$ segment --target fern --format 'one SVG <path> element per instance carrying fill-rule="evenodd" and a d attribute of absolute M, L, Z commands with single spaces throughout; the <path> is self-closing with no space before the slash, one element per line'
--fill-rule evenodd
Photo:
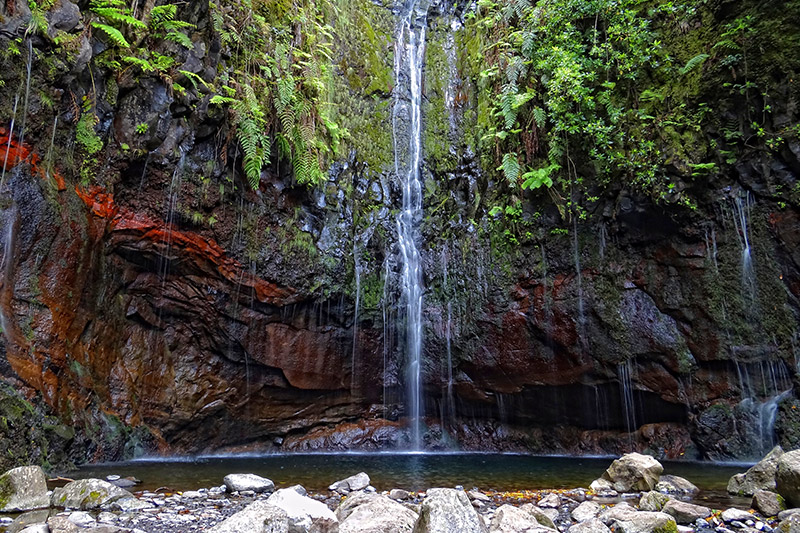
<path fill-rule="evenodd" d="M 684 67 L 680 70 L 680 74 L 684 75 L 688 73 L 698 66 L 705 62 L 710 56 L 704 53 L 697 55 L 688 61 Z"/>
<path fill-rule="evenodd" d="M 538 128 L 544 128 L 546 124 L 546 114 L 544 110 L 540 107 L 535 107 L 533 110 L 533 114 L 536 124 Z"/>
<path fill-rule="evenodd" d="M 117 46 L 121 48 L 129 48 L 130 45 L 123 35 L 118 29 L 108 25 L 97 22 L 91 22 L 92 27 L 99 29 L 104 32 L 111 41 Z"/>
<path fill-rule="evenodd" d="M 110 22 L 115 22 L 122 25 L 122 24 L 131 26 L 136 28 L 145 29 L 147 28 L 146 24 L 139 20 L 118 9 L 112 8 L 93 8 L 91 11 Z"/>
<path fill-rule="evenodd" d="M 516 185 L 517 182 L 520 175 L 520 165 L 516 153 L 507 153 L 503 156 L 502 165 L 496 170 L 502 170 L 507 181 L 511 184 Z"/>
<path fill-rule="evenodd" d="M 138 66 L 143 72 L 151 72 L 155 70 L 155 67 L 147 60 L 131 56 L 127 56 L 122 58 L 123 62 Z"/>
<path fill-rule="evenodd" d="M 179 31 L 173 30 L 168 33 L 165 37 L 166 40 L 173 42 L 183 46 L 188 49 L 192 49 L 194 45 L 190 38 L 185 34 Z"/>
<path fill-rule="evenodd" d="M 523 180 L 522 187 L 524 189 L 534 189 L 539 188 L 543 185 L 549 188 L 553 186 L 553 180 L 551 176 L 553 173 L 560 169 L 560 166 L 556 164 L 551 164 L 549 166 L 527 172 L 521 176 Z"/>

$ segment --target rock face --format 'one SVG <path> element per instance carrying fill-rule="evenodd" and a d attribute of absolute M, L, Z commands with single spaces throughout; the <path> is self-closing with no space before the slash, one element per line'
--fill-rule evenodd
<path fill-rule="evenodd" d="M 85 479 L 75 481 L 54 490 L 51 497 L 51 505 L 54 507 L 71 509 L 90 510 L 104 509 L 121 500 L 135 500 L 134 496 L 129 492 L 103 480 L 95 479 Z"/>
<path fill-rule="evenodd" d="M 800 507 L 800 450 L 796 450 L 785 453 L 778 458 L 775 479 L 775 487 L 777 491 L 786 501 L 791 507 Z"/>
<path fill-rule="evenodd" d="M 210 529 L 208 533 L 288 533 L 292 531 L 303 531 L 298 529 L 289 530 L 289 515 L 282 509 L 263 501 L 257 501 Z"/>
<path fill-rule="evenodd" d="M 36 37 L 29 32 L 31 12 L 25 2 L 9 1 L 0 6 L 0 48 L 34 58 L 24 140 L 4 127 L 0 133 L 0 157 L 4 172 L 0 203 L 0 320 L 3 332 L 0 377 L 30 398 L 37 396 L 79 435 L 49 435 L 43 440 L 65 449 L 69 440 L 87 438 L 80 459 L 116 459 L 149 450 L 191 453 L 250 444 L 287 450 L 392 448 L 408 442 L 400 408 L 405 402 L 402 319 L 383 326 L 383 311 L 399 309 L 395 214 L 402 195 L 391 160 L 392 38 L 395 22 L 386 2 L 342 0 L 336 5 L 359 16 L 369 31 L 333 31 L 330 68 L 340 129 L 352 132 L 335 152 L 342 154 L 316 189 L 299 185 L 286 158 L 272 158 L 253 189 L 246 181 L 233 111 L 212 101 L 209 87 L 221 87 L 238 69 L 206 1 L 180 4 L 179 19 L 197 29 L 191 49 L 157 38 L 140 47 L 172 58 L 176 70 L 198 78 L 174 80 L 131 66 L 94 72 L 92 59 L 109 48 L 100 33 L 93 34 L 87 1 L 45 3 Z M 452 352 L 453 419 L 445 422 L 462 448 L 618 454 L 632 442 L 666 457 L 747 458 L 763 455 L 759 434 L 762 406 L 778 402 L 776 432 L 787 443 L 800 444 L 800 424 L 792 410 L 790 366 L 800 293 L 800 206 L 795 188 L 800 161 L 796 138 L 781 134 L 780 147 L 732 145 L 728 124 L 750 124 L 750 101 L 718 99 L 728 107 L 697 134 L 669 130 L 654 149 L 665 153 L 662 180 L 675 188 L 656 201 L 641 190 L 600 182 L 569 199 L 585 209 L 572 227 L 565 227 L 564 199 L 531 203 L 535 190 L 521 197 L 496 183 L 496 161 L 487 166 L 470 142 L 480 72 L 463 72 L 456 105 L 446 103 L 440 86 L 426 91 L 426 125 L 452 112 L 446 141 L 447 165 L 426 159 L 426 212 L 419 231 L 426 286 L 422 391 L 432 419 L 446 376 L 440 354 Z M 771 91 L 771 118 L 764 131 L 780 132 L 799 121 L 790 73 L 775 70 L 797 54 L 776 40 L 763 39 L 758 68 L 782 83 Z M 9 68 L 0 91 L 0 122 L 10 125 L 17 88 L 26 86 L 26 68 Z M 701 19 L 719 21 L 741 16 L 739 3 L 703 3 Z M 463 13 L 447 9 L 432 9 L 430 27 L 457 27 L 445 21 Z M 732 153 L 736 161 L 712 171 L 694 168 L 697 162 L 728 160 Z M 21 448 L 29 435 L 17 421 L 9 434 Z M 431 32 L 429 54 L 443 49 L 444 32 Z M 760 27 L 785 27 L 792 36 L 795 22 L 767 20 Z M 538 132 L 528 130 L 526 146 L 538 148 Z M 387 404 L 390 421 L 371 409 Z M 103 147 L 88 154 L 86 136 Z M 438 447 L 434 431 L 426 444 Z M 742 272 L 753 274 L 744 288 Z M 512 211 L 493 214 L 503 204 Z"/>
<path fill-rule="evenodd" d="M 322 503 L 302 495 L 291 489 L 280 489 L 274 493 L 267 499 L 267 503 L 283 510 L 288 515 L 289 530 L 306 533 L 339 533 L 339 521 L 332 511 Z"/>
<path fill-rule="evenodd" d="M 613 462 L 603 475 L 603 479 L 610 481 L 614 489 L 619 492 L 654 490 L 654 489 L 663 470 L 663 466 L 651 456 L 635 453 L 631 453 L 623 456 Z"/>
<path fill-rule="evenodd" d="M 274 483 L 270 480 L 254 474 L 230 474 L 223 477 L 223 482 L 229 492 L 240 491 L 252 491 L 258 493 L 274 491 Z"/>
<path fill-rule="evenodd" d="M 422 502 L 419 518 L 414 527 L 413 533 L 459 533 L 467 531 L 478 533 L 488 533 L 488 528 L 472 506 L 465 492 L 460 490 L 440 488 L 427 490 L 426 498 Z"/>
<path fill-rule="evenodd" d="M 0 478 L 0 512 L 13 512 L 26 511 L 48 507 L 50 504 L 44 471 L 39 466 L 25 466 L 15 468 L 4 473 Z"/>

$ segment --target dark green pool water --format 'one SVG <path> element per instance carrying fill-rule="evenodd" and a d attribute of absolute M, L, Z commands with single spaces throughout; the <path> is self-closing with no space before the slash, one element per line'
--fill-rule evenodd
<path fill-rule="evenodd" d="M 611 462 L 611 458 L 548 457 L 506 454 L 440 454 L 382 453 L 378 454 L 302 454 L 257 456 L 205 457 L 186 459 L 158 459 L 86 466 L 68 475 L 72 477 L 104 477 L 109 474 L 137 477 L 142 480 L 141 490 L 168 487 L 174 490 L 188 490 L 220 485 L 225 474 L 241 472 L 254 473 L 272 479 L 279 487 L 298 483 L 310 490 L 325 490 L 332 482 L 362 471 L 367 472 L 378 491 L 399 488 L 418 490 L 437 486 L 448 487 L 460 485 L 468 489 L 475 487 L 485 490 L 504 491 L 586 487 L 603 473 Z M 735 473 L 745 471 L 746 466 L 724 465 L 705 463 L 664 462 L 665 473 L 685 477 L 702 489 L 717 496 L 724 492 L 728 479 Z"/>

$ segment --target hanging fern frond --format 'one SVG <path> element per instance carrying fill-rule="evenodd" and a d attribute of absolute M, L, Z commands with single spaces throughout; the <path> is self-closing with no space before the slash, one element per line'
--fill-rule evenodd
<path fill-rule="evenodd" d="M 709 54 L 703 54 L 705 53 L 697 55 L 688 61 L 684 67 L 680 70 L 680 74 L 683 75 L 687 74 L 695 68 L 703 63 L 710 57 Z"/>
<path fill-rule="evenodd" d="M 517 154 L 515 153 L 507 153 L 503 155 L 502 165 L 496 170 L 502 170 L 508 183 L 516 186 L 520 173 L 520 166 Z"/>
<path fill-rule="evenodd" d="M 170 41 L 183 46 L 188 49 L 192 49 L 194 45 L 189 36 L 181 32 L 176 30 L 171 30 L 165 37 L 166 40 Z"/>
<path fill-rule="evenodd" d="M 546 114 L 544 110 L 540 107 L 535 107 L 533 111 L 533 115 L 536 122 L 537 128 L 544 128 L 546 124 Z"/>
<path fill-rule="evenodd" d="M 92 22 L 91 25 L 95 28 L 100 30 L 117 46 L 121 48 L 129 48 L 130 45 L 123 35 L 118 29 L 108 25 L 97 22 Z"/>

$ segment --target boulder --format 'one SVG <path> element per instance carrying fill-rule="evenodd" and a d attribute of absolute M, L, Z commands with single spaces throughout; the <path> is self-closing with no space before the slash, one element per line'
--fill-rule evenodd
<path fill-rule="evenodd" d="M 572 510 L 571 515 L 572 519 L 579 523 L 582 522 L 594 519 L 600 513 L 601 509 L 600 505 L 591 501 L 585 501 Z"/>
<path fill-rule="evenodd" d="M 558 517 L 558 510 L 547 508 L 543 509 L 531 503 L 528 503 L 521 506 L 520 509 L 534 517 L 539 524 L 550 529 L 557 529 L 554 523 L 554 519 Z"/>
<path fill-rule="evenodd" d="M 616 532 L 621 533 L 678 533 L 677 525 L 673 517 L 663 512 L 636 512 L 629 516 L 624 520 L 616 520 L 614 523 Z"/>
<path fill-rule="evenodd" d="M 695 485 L 686 479 L 678 476 L 666 475 L 662 475 L 659 479 L 655 487 L 656 491 L 666 494 L 671 494 L 691 496 L 699 492 L 699 488 Z"/>
<path fill-rule="evenodd" d="M 599 494 L 604 493 L 608 493 L 612 492 L 616 495 L 616 492 L 613 487 L 613 483 L 607 479 L 599 478 L 590 483 L 590 489 L 595 492 Z"/>
<path fill-rule="evenodd" d="M 663 471 L 663 467 L 654 457 L 637 453 L 629 453 L 614 461 L 601 477 L 611 482 L 614 490 L 621 492 L 653 490 Z"/>
<path fill-rule="evenodd" d="M 292 489 L 282 489 L 273 493 L 266 501 L 270 504 L 283 509 L 288 515 L 289 530 L 293 532 L 314 533 L 339 533 L 339 521 L 331 510 L 323 503 L 302 495 Z"/>
<path fill-rule="evenodd" d="M 664 493 L 653 491 L 649 491 L 642 496 L 639 502 L 639 509 L 643 511 L 661 511 L 666 504 L 671 500 L 671 497 Z"/>
<path fill-rule="evenodd" d="M 49 507 L 50 503 L 44 472 L 39 466 L 24 466 L 9 470 L 0 477 L 0 512 L 18 512 Z"/>
<path fill-rule="evenodd" d="M 120 500 L 138 500 L 129 492 L 103 480 L 97 479 L 84 479 L 68 483 L 65 487 L 54 489 L 51 499 L 51 503 L 53 507 L 87 510 L 103 509 Z"/>
<path fill-rule="evenodd" d="M 410 495 L 408 491 L 401 489 L 392 489 L 389 493 L 389 498 L 396 500 L 402 500 L 407 499 Z"/>
<path fill-rule="evenodd" d="M 777 527 L 773 530 L 778 533 L 800 533 L 800 515 L 795 514 L 790 516 L 779 523 Z"/>
<path fill-rule="evenodd" d="M 289 533 L 289 517 L 285 511 L 263 500 L 257 500 L 246 507 L 210 529 L 208 533 Z"/>
<path fill-rule="evenodd" d="M 786 509 L 785 501 L 781 496 L 774 492 L 763 490 L 758 490 L 753 496 L 752 503 L 752 507 L 760 512 L 766 517 L 772 517 L 776 516 L 782 511 Z"/>
<path fill-rule="evenodd" d="M 735 521 L 739 521 L 744 522 L 753 519 L 753 515 L 746 511 L 734 508 L 729 508 L 722 512 L 721 517 L 723 521 L 727 523 Z"/>
<path fill-rule="evenodd" d="M 561 500 L 559 495 L 555 493 L 550 493 L 541 499 L 538 503 L 538 507 L 549 508 L 557 508 L 561 505 Z"/>
<path fill-rule="evenodd" d="M 274 490 L 274 483 L 270 480 L 254 474 L 230 474 L 223 477 L 223 482 L 228 492 L 233 492 L 252 491 L 256 493 L 270 492 Z"/>
<path fill-rule="evenodd" d="M 20 533 L 50 533 L 49 526 L 45 523 L 36 524 L 29 526 L 25 527 Z"/>
<path fill-rule="evenodd" d="M 387 497 L 372 493 L 358 492 L 345 499 L 335 513 L 340 522 L 339 533 L 411 533 L 418 518 L 418 514 L 399 503 Z"/>
<path fill-rule="evenodd" d="M 664 505 L 662 512 L 674 517 L 678 524 L 686 525 L 694 523 L 696 520 L 705 518 L 711 515 L 711 509 L 705 506 L 701 506 L 678 500 L 672 499 Z"/>
<path fill-rule="evenodd" d="M 51 533 L 80 533 L 80 528 L 65 516 L 54 516 L 47 519 L 47 524 Z"/>
<path fill-rule="evenodd" d="M 421 506 L 420 515 L 414 529 L 414 533 L 488 533 L 488 529 L 483 520 L 473 508 L 465 492 L 461 490 L 440 488 L 429 489 Z"/>
<path fill-rule="evenodd" d="M 357 474 L 336 482 L 329 486 L 329 490 L 344 493 L 349 493 L 349 492 L 362 490 L 366 488 L 370 485 L 370 478 L 366 473 L 362 472 Z"/>
<path fill-rule="evenodd" d="M 606 509 L 601 512 L 598 517 L 604 524 L 609 525 L 617 521 L 626 520 L 636 514 L 637 514 L 637 510 L 625 502 L 623 502 Z"/>
<path fill-rule="evenodd" d="M 800 450 L 795 450 L 783 454 L 778 458 L 775 477 L 775 488 L 780 495 L 783 496 L 787 503 L 793 507 L 800 507 Z M 765 490 L 770 490 L 766 487 L 759 487 Z"/>
<path fill-rule="evenodd" d="M 492 533 L 552 533 L 552 529 L 543 526 L 530 514 L 521 509 L 511 505 L 505 504 L 496 511 L 490 523 L 489 530 Z"/>
<path fill-rule="evenodd" d="M 730 479 L 726 490 L 731 494 L 742 496 L 751 496 L 758 490 L 775 490 L 776 486 L 776 476 L 778 460 L 785 454 L 780 446 L 775 446 L 762 460 L 742 474 L 736 474 Z"/>
<path fill-rule="evenodd" d="M 594 519 L 588 520 L 572 526 L 567 531 L 570 533 L 610 533 L 610 531 L 606 525 L 601 521 L 596 518 Z"/>
<path fill-rule="evenodd" d="M 490 502 L 491 498 L 482 492 L 478 490 L 472 490 L 467 493 L 470 499 L 474 501 L 477 500 L 486 503 Z"/>

